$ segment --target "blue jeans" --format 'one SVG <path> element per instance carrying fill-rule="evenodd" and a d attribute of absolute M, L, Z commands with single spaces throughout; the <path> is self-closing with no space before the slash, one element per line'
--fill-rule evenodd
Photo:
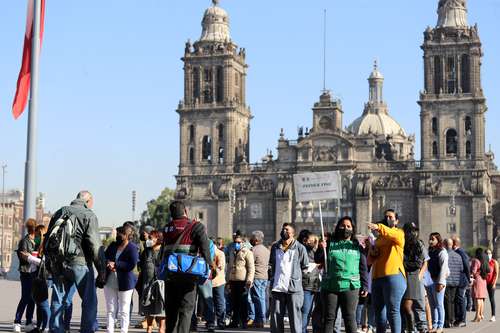
<path fill-rule="evenodd" d="M 251 320 L 255 321 L 255 307 L 251 297 L 250 291 L 247 295 L 247 306 L 248 316 L 248 320 Z"/>
<path fill-rule="evenodd" d="M 254 311 L 255 315 L 254 322 L 257 323 L 264 323 L 266 318 L 267 309 L 266 308 L 266 290 L 268 286 L 268 280 L 259 279 L 255 279 L 251 288 L 250 291 L 251 300 L 255 310 Z"/>
<path fill-rule="evenodd" d="M 436 289 L 437 284 L 434 283 L 428 287 L 426 287 L 428 296 L 429 304 L 431 308 L 433 329 L 442 329 L 444 326 L 445 314 L 444 301 L 444 297 L 446 288 L 444 288 L 438 293 Z"/>
<path fill-rule="evenodd" d="M 204 317 L 206 321 L 208 326 L 215 326 L 215 316 L 214 307 L 212 281 L 208 280 L 202 285 L 198 286 L 199 297 L 203 298 L 204 310 Z"/>
<path fill-rule="evenodd" d="M 21 292 L 21 298 L 18 304 L 17 310 L 16 310 L 14 323 L 21 324 L 22 315 L 26 309 L 26 325 L 31 324 L 33 316 L 35 303 L 32 298 L 32 289 L 33 277 L 32 273 L 24 273 L 20 272 Z"/>
<path fill-rule="evenodd" d="M 307 327 L 311 316 L 313 304 L 316 294 L 315 292 L 307 290 L 304 290 L 304 300 L 302 308 L 302 331 L 303 333 L 307 333 Z"/>
<path fill-rule="evenodd" d="M 97 299 L 93 268 L 88 266 L 80 265 L 73 265 L 65 272 L 63 280 L 54 280 L 51 309 L 50 329 L 52 333 L 64 333 L 63 314 L 65 310 L 74 285 L 82 300 L 82 314 L 80 328 L 80 333 L 93 333 L 95 320 L 97 316 Z"/>
<path fill-rule="evenodd" d="M 405 277 L 400 272 L 399 274 L 391 275 L 379 278 L 373 280 L 372 287 L 372 300 L 374 308 L 377 328 L 376 333 L 385 333 L 387 321 L 389 321 L 392 333 L 400 333 L 402 324 L 400 310 L 402 298 L 406 290 L 407 284 Z"/>
<path fill-rule="evenodd" d="M 217 325 L 222 326 L 224 326 L 225 320 L 226 311 L 225 290 L 225 285 L 222 285 L 217 287 L 213 287 L 212 291 L 213 295 L 213 301 L 215 309 L 215 313 L 217 320 Z"/>

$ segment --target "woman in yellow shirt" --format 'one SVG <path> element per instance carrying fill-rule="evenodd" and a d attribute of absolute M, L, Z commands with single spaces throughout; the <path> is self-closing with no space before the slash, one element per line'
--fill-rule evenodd
<path fill-rule="evenodd" d="M 406 289 L 406 283 L 405 272 L 403 262 L 403 255 L 405 238 L 403 230 L 397 228 L 399 221 L 398 216 L 394 210 L 390 209 L 384 212 L 385 217 L 383 222 L 377 223 L 368 223 L 368 228 L 374 232 L 379 234 L 373 247 L 371 247 L 369 255 L 372 262 L 372 299 L 374 303 L 374 308 L 377 328 L 376 333 L 386 333 L 386 322 L 389 321 L 392 333 L 401 333 L 401 317 L 400 310 L 402 298 Z"/>

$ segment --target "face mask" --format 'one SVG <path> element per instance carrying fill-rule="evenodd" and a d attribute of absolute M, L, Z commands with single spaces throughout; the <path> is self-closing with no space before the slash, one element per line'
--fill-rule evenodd
<path fill-rule="evenodd" d="M 288 240 L 290 238 L 289 234 L 284 231 L 286 230 L 282 230 L 280 234 L 282 240 Z"/>
<path fill-rule="evenodd" d="M 492 258 L 492 254 L 488 254 L 488 258 L 491 262 Z"/>
<path fill-rule="evenodd" d="M 241 249 L 241 243 L 235 243 L 235 249 L 236 251 L 240 251 Z"/>
<path fill-rule="evenodd" d="M 384 220 L 383 224 L 391 228 L 395 227 L 396 223 L 396 220 L 392 220 L 388 217 L 386 216 Z"/>
<path fill-rule="evenodd" d="M 154 243 L 154 241 L 150 239 L 149 239 L 147 240 L 146 240 L 145 244 L 147 248 L 149 248 L 153 247 Z"/>
<path fill-rule="evenodd" d="M 141 234 L 140 237 L 140 241 L 146 241 L 145 235 L 143 234 Z"/>
<path fill-rule="evenodd" d="M 34 240 L 35 244 L 37 247 L 40 246 L 41 242 L 41 238 L 40 236 L 36 236 Z"/>
<path fill-rule="evenodd" d="M 116 244 L 119 245 L 123 244 L 124 241 L 122 237 L 121 236 L 117 236 L 116 239 Z"/>
<path fill-rule="evenodd" d="M 353 231 L 352 229 L 340 228 L 340 232 L 342 237 L 345 239 L 350 239 L 353 233 Z"/>

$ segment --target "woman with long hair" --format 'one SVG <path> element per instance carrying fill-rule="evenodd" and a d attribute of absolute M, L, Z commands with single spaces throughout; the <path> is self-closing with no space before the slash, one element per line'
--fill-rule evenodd
<path fill-rule="evenodd" d="M 302 274 L 302 282 L 304 293 L 304 302 L 302 308 L 302 326 L 303 328 L 302 333 L 307 333 L 307 329 L 312 313 L 314 304 L 317 304 L 317 299 L 319 295 L 320 283 L 320 272 L 317 266 L 314 262 L 315 254 L 318 248 L 319 238 L 309 230 L 305 229 L 299 233 L 298 240 L 306 248 L 310 264 L 310 268 Z"/>
<path fill-rule="evenodd" d="M 413 307 L 415 301 L 416 304 L 425 304 L 425 299 L 421 299 L 424 293 L 422 280 L 424 274 L 427 269 L 427 260 L 426 262 L 427 251 L 423 243 L 419 238 L 419 229 L 414 223 L 408 223 L 404 225 L 403 230 L 405 234 L 404 257 L 404 263 L 407 280 L 407 288 L 403 298 L 403 309 L 405 317 L 406 329 L 407 332 L 413 332 L 416 325 L 419 332 L 424 331 L 426 327 L 426 322 L 418 319 L 416 323 Z M 419 309 L 419 311 L 424 310 L 426 309 Z"/>
<path fill-rule="evenodd" d="M 487 290 L 487 285 L 486 280 L 489 272 L 489 268 L 488 259 L 485 252 L 482 248 L 477 248 L 475 252 L 475 257 L 471 261 L 471 273 L 473 281 L 472 288 L 472 296 L 474 300 L 476 312 L 473 322 L 480 322 L 484 317 L 484 301 L 488 295 Z"/>
<path fill-rule="evenodd" d="M 491 317 L 490 322 L 496 322 L 495 315 L 496 308 L 495 299 L 495 293 L 496 285 L 499 273 L 499 263 L 493 258 L 492 251 L 489 247 L 486 252 L 488 259 L 489 267 L 490 271 L 488 275 L 486 280 L 487 284 L 487 289 L 491 307 Z"/>
<path fill-rule="evenodd" d="M 146 329 L 147 333 L 152 333 L 154 319 L 158 324 L 160 333 L 165 332 L 165 318 L 164 297 L 164 293 L 157 293 L 158 290 L 163 289 L 163 281 L 159 281 L 157 273 L 161 262 L 161 246 L 163 242 L 163 233 L 154 229 L 153 231 L 149 233 L 145 242 L 145 248 L 140 257 L 140 265 L 143 281 L 143 289 L 141 294 L 140 311 L 146 318 L 147 327 Z"/>
<path fill-rule="evenodd" d="M 448 255 L 446 251 L 443 247 L 443 240 L 440 234 L 436 232 L 432 232 L 429 237 L 429 258 L 428 268 L 432 282 L 427 288 L 426 286 L 430 308 L 431 306 L 432 318 L 432 323 L 433 331 L 439 333 L 443 332 L 445 316 L 444 299 L 446 285 L 446 279 L 449 273 L 448 262 Z"/>
<path fill-rule="evenodd" d="M 333 332 L 338 311 L 340 307 L 345 325 L 345 329 L 347 333 L 353 333 L 357 331 L 356 316 L 356 308 L 360 294 L 366 298 L 368 287 L 368 277 L 366 259 L 363 249 L 355 237 L 356 231 L 356 226 L 354 222 L 350 217 L 347 216 L 340 219 L 335 228 L 333 239 L 330 239 L 327 245 L 327 249 L 326 266 L 327 270 L 321 285 L 321 292 L 323 315 L 323 323 L 322 332 L 328 333 Z"/>

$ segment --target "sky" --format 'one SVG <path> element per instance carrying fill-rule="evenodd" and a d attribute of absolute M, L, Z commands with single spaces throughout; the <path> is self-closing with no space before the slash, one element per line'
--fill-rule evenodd
<path fill-rule="evenodd" d="M 174 111 L 183 95 L 182 57 L 187 39 L 196 40 L 200 37 L 203 11 L 212 4 L 210 0 L 47 0 L 45 30 L 40 66 L 39 96 L 38 175 L 37 191 L 45 193 L 47 208 L 52 212 L 71 201 L 80 189 L 89 189 L 95 196 L 95 210 L 102 226 L 115 226 L 131 218 L 131 191 L 137 190 L 137 214 L 145 209 L 147 201 L 158 196 L 164 186 L 174 188 L 179 159 L 178 114 Z M 376 58 L 385 77 L 384 95 L 392 115 L 408 133 L 416 133 L 416 153 L 419 158 L 420 128 L 418 94 L 423 88 L 422 42 L 424 28 L 436 25 L 438 0 L 307 0 L 221 0 L 220 4 L 230 15 L 232 40 L 246 49 L 248 65 L 247 100 L 255 117 L 251 122 L 250 160 L 257 163 L 269 148 L 275 152 L 281 127 L 288 139 L 296 139 L 298 126 L 310 127 L 312 120 L 311 106 L 319 99 L 323 85 L 323 10 L 327 10 L 327 46 L 326 69 L 327 87 L 342 101 L 345 127 L 361 114 L 368 97 L 367 79 Z M 27 111 L 17 122 L 12 118 L 11 109 L 21 58 L 26 15 L 26 0 L 2 0 L 0 22 L 0 162 L 8 165 L 5 185 L 7 189 L 23 189 L 26 141 Z M 495 156 L 500 156 L 499 110 L 500 106 L 500 48 L 498 18 L 500 14 L 500 0 L 468 0 L 469 24 L 478 23 L 483 46 L 482 81 L 488 105 L 486 145 L 491 144 Z"/>

